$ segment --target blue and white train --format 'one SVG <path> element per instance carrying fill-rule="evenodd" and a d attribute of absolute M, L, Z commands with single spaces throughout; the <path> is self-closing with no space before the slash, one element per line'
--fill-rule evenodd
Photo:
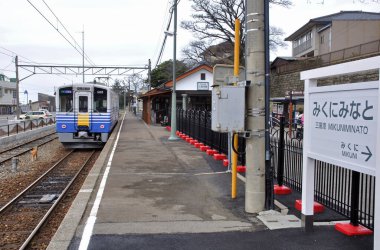
<path fill-rule="evenodd" d="M 99 148 L 103 146 L 118 121 L 119 111 L 119 102 L 118 95 L 110 88 L 103 85 L 87 83 L 79 84 L 65 85 L 58 88 L 56 92 L 56 131 L 59 137 L 60 142 L 66 147 L 71 148 Z"/>

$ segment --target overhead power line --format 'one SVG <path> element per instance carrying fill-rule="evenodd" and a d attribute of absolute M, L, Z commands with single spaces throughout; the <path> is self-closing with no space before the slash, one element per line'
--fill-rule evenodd
<path fill-rule="evenodd" d="M 13 58 L 14 58 L 16 54 L 17 55 L 21 58 L 25 59 L 28 63 L 32 63 L 40 65 L 43 65 L 40 63 L 38 63 L 25 57 L 26 56 L 23 56 L 13 51 L 8 49 L 1 46 L 0 45 L 0 49 L 2 49 L 13 54 L 14 55 L 10 55 L 0 51 L 1 54 L 4 54 Z M 57 74 L 53 74 L 69 81 L 72 81 L 72 79 L 70 79 L 61 75 Z M 4 70 L 4 71 L 15 72 L 15 71 L 8 70 Z M 8 67 L 7 65 L 6 69 Z"/>
<path fill-rule="evenodd" d="M 6 53 L 0 51 L 0 54 L 2 54 L 13 58 L 15 56 L 11 55 L 10 55 Z"/>
<path fill-rule="evenodd" d="M 68 30 L 65 26 L 55 14 L 45 1 L 46 0 L 42 0 L 43 2 L 49 10 L 54 16 L 61 25 L 69 35 L 76 45 L 76 46 L 80 47 L 80 45 L 78 43 Z M 95 66 L 95 64 L 84 51 L 82 47 L 82 56 L 84 53 L 84 56 L 88 62 L 94 66 Z"/>
<path fill-rule="evenodd" d="M 166 42 L 168 34 L 166 33 L 165 32 L 164 40 L 163 40 L 161 48 L 154 68 L 156 68 L 158 64 L 159 64 L 162 57 Z M 166 31 L 169 30 L 171 23 L 173 15 L 173 13 L 174 12 L 170 11 L 170 16 L 167 27 L 166 26 Z"/>
<path fill-rule="evenodd" d="M 74 41 L 74 44 L 56 27 L 30 0 L 27 0 L 32 7 L 51 25 L 72 47 L 81 55 L 83 55 L 83 50 L 78 49 L 78 47 L 81 48 L 74 38 L 72 36 L 67 30 L 60 20 L 58 18 L 51 9 L 46 3 L 47 2 L 43 1 L 50 11 L 55 17 L 57 20 L 63 27 L 69 35 Z M 86 59 L 91 65 L 95 65 L 88 56 L 84 53 L 84 55 Z"/>

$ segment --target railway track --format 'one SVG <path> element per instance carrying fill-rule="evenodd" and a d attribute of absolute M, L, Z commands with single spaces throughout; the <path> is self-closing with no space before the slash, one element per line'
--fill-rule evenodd
<path fill-rule="evenodd" d="M 74 182 L 81 171 L 87 164 L 96 151 L 71 151 L 61 159 L 44 174 L 0 209 L 0 249 L 25 249 L 34 236 L 42 226 L 57 205 L 64 196 L 67 191 Z"/>
<path fill-rule="evenodd" d="M 5 162 L 12 159 L 14 157 L 16 157 L 25 153 L 29 151 L 34 147 L 38 147 L 43 145 L 51 141 L 56 139 L 58 137 L 55 132 L 54 133 L 46 135 L 46 136 L 32 140 L 22 145 L 20 145 L 5 149 L 0 151 L 0 165 Z"/>

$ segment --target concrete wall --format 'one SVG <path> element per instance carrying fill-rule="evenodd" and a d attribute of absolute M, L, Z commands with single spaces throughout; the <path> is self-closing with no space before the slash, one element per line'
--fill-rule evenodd
<path fill-rule="evenodd" d="M 380 39 L 380 21 L 365 21 L 356 20 L 352 21 L 334 21 L 332 25 L 332 51 L 340 50 L 346 48 L 352 47 Z"/>
<path fill-rule="evenodd" d="M 197 83 L 199 82 L 204 83 L 208 83 L 208 86 L 209 90 L 212 90 L 211 85 L 212 87 L 213 81 L 213 74 L 207 70 L 201 69 L 195 73 L 176 82 L 176 90 L 197 90 Z M 205 80 L 201 80 L 201 74 L 205 72 L 206 76 Z"/>
<path fill-rule="evenodd" d="M 285 97 L 285 91 L 304 91 L 304 82 L 300 80 L 300 71 L 285 73 L 277 73 L 274 69 L 271 73 L 271 79 L 270 94 L 271 98 L 276 97 Z M 322 81 L 318 81 L 318 85 L 328 85 L 348 83 L 352 83 L 364 81 L 379 80 L 379 71 L 372 71 L 364 73 L 360 74 L 356 74 L 349 76 L 333 78 L 329 78 Z M 304 68 L 305 65 L 299 64 L 300 68 L 303 67 L 302 70 L 308 70 Z M 310 69 L 315 68 L 315 65 L 310 65 Z M 362 58 L 357 58 L 357 60 L 365 58 L 369 57 L 360 57 Z"/>
<path fill-rule="evenodd" d="M 0 105 L 16 105 L 16 98 L 13 98 L 13 92 L 16 91 L 16 84 L 17 83 L 0 81 Z"/>
<path fill-rule="evenodd" d="M 331 35 L 332 29 L 330 28 L 332 27 L 328 28 L 319 33 L 318 37 L 319 49 L 318 54 L 316 54 L 314 55 L 325 54 L 331 52 Z M 323 36 L 323 43 L 321 43 L 321 39 Z"/>

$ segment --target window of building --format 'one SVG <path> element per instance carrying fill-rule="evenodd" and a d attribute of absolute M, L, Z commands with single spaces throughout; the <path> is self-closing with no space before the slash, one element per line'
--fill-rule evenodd
<path fill-rule="evenodd" d="M 321 35 L 320 40 L 320 44 L 324 44 L 324 35 Z"/>
<path fill-rule="evenodd" d="M 3 90 L 0 86 L 0 97 L 3 96 Z"/>
<path fill-rule="evenodd" d="M 205 73 L 201 73 L 201 80 L 206 80 L 206 74 Z"/>
<path fill-rule="evenodd" d="M 17 98 L 17 95 L 16 90 L 13 90 L 13 98 Z"/>

